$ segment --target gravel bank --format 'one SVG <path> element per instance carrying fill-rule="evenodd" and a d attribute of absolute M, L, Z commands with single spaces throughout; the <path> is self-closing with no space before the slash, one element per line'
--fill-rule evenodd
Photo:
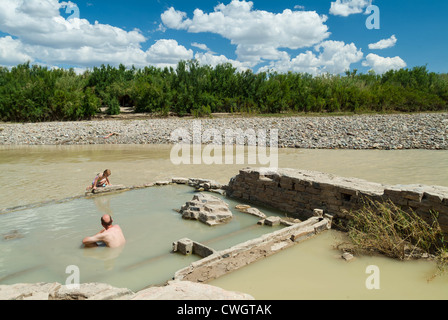
<path fill-rule="evenodd" d="M 173 143 L 170 138 L 173 131 L 181 128 L 193 132 L 193 124 L 199 125 L 202 131 L 210 129 L 218 130 L 224 135 L 226 129 L 240 129 L 244 132 L 249 129 L 259 130 L 264 129 L 268 134 L 268 143 L 270 130 L 278 129 L 278 145 L 283 148 L 356 149 L 433 149 L 448 150 L 448 113 L 430 113 L 432 114 L 366 115 L 327 117 L 252 117 L 203 119 L 199 120 L 176 118 L 137 120 L 112 120 L 69 122 L 61 122 L 22 124 L 0 123 L 0 145 L 74 145 L 97 144 L 168 144 Z"/>

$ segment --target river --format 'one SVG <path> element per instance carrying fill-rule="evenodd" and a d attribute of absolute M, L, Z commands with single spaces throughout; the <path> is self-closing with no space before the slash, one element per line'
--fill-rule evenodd
<path fill-rule="evenodd" d="M 340 234 L 330 231 L 326 235 L 317 237 L 255 264 L 212 282 L 224 288 L 250 293 L 257 299 L 290 299 L 339 298 L 346 299 L 405 298 L 448 298 L 448 277 L 439 277 L 429 282 L 425 281 L 435 272 L 435 265 L 427 262 L 415 262 L 407 263 L 376 257 L 360 257 L 349 263 L 337 258 L 338 252 L 333 248 Z M 249 165 L 228 164 L 222 165 L 174 165 L 170 159 L 171 146 L 163 145 L 96 145 L 92 146 L 36 146 L 0 147 L 0 209 L 9 208 L 49 200 L 56 200 L 81 194 L 97 173 L 107 168 L 112 170 L 111 182 L 115 184 L 136 185 L 176 177 L 192 177 L 213 179 L 226 184 L 240 169 Z M 448 151 L 410 150 L 321 150 L 279 149 L 279 167 L 314 170 L 347 177 L 354 177 L 385 184 L 423 184 L 448 186 Z M 368 290 L 365 285 L 367 265 L 377 265 L 381 272 L 381 290 Z M 21 214 L 13 212 L 7 215 Z"/>

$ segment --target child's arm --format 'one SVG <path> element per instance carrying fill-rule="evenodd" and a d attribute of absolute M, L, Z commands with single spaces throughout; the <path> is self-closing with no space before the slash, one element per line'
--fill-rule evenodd
<path fill-rule="evenodd" d="M 100 179 L 99 175 L 97 176 L 96 177 L 93 183 L 93 189 L 96 190 L 97 188 L 97 184 L 99 179 Z"/>

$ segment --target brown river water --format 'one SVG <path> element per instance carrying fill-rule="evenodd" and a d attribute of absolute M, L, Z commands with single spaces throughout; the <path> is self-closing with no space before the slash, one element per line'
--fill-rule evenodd
<path fill-rule="evenodd" d="M 224 288 L 248 293 L 259 299 L 448 299 L 448 276 L 441 276 L 428 281 L 437 270 L 434 264 L 429 262 L 401 262 L 380 257 L 359 257 L 348 263 L 341 259 L 334 247 L 340 240 L 341 234 L 331 231 L 216 280 L 210 283 Z M 0 209 L 15 207 L 50 200 L 57 200 L 81 194 L 97 173 L 107 168 L 112 170 L 111 183 L 131 186 L 177 177 L 214 179 L 225 184 L 241 169 L 250 165 L 233 164 L 213 165 L 175 165 L 170 160 L 171 145 L 97 145 L 92 146 L 40 146 L 0 147 Z M 354 177 L 385 184 L 420 184 L 448 186 L 448 151 L 410 150 L 319 150 L 279 149 L 278 167 L 315 170 L 347 177 Z M 378 266 L 380 289 L 367 289 L 366 282 L 369 276 L 366 271 L 369 266 Z M 35 241 L 45 240 L 50 229 L 35 236 Z M 11 250 L 8 243 L 0 239 L 0 244 L 7 250 Z M 184 202 L 186 196 L 177 190 L 178 194 Z M 16 215 L 22 212 L 17 210 L 6 215 Z M 81 204 L 88 209 L 90 204 Z"/>

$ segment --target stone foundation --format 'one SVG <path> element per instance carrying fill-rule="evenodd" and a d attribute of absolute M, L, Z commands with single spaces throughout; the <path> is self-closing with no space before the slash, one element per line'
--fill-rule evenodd
<path fill-rule="evenodd" d="M 184 281 L 201 282 L 205 283 L 269 256 L 319 234 L 331 228 L 332 218 L 327 215 L 323 216 L 317 215 L 305 221 L 261 236 L 257 238 L 238 244 L 228 249 L 217 251 L 207 248 L 208 250 L 204 258 L 176 272 L 173 280 Z M 201 245 L 189 239 L 182 239 L 172 245 L 178 252 L 189 251 L 185 254 L 195 253 L 195 249 L 194 244 L 201 248 Z M 183 247 L 189 248 L 185 251 Z"/>
<path fill-rule="evenodd" d="M 343 219 L 347 217 L 347 213 L 361 208 L 366 199 L 382 201 L 390 200 L 404 209 L 411 209 L 425 219 L 430 218 L 432 212 L 438 212 L 438 220 L 444 232 L 448 234 L 448 188 L 439 186 L 411 185 L 384 185 L 354 178 L 345 178 L 319 172 L 312 171 L 288 169 L 247 168 L 240 171 L 238 175 L 232 178 L 225 190 L 228 196 L 258 204 L 266 205 L 283 211 L 301 219 L 306 219 L 312 216 L 314 209 L 320 209 L 338 219 Z"/>
<path fill-rule="evenodd" d="M 195 241 L 191 240 L 187 238 L 183 238 L 173 243 L 173 252 L 178 252 L 184 255 L 189 255 L 194 254 L 199 256 L 202 258 L 204 258 L 211 255 L 215 253 L 215 250 L 212 249 L 207 246 Z"/>

